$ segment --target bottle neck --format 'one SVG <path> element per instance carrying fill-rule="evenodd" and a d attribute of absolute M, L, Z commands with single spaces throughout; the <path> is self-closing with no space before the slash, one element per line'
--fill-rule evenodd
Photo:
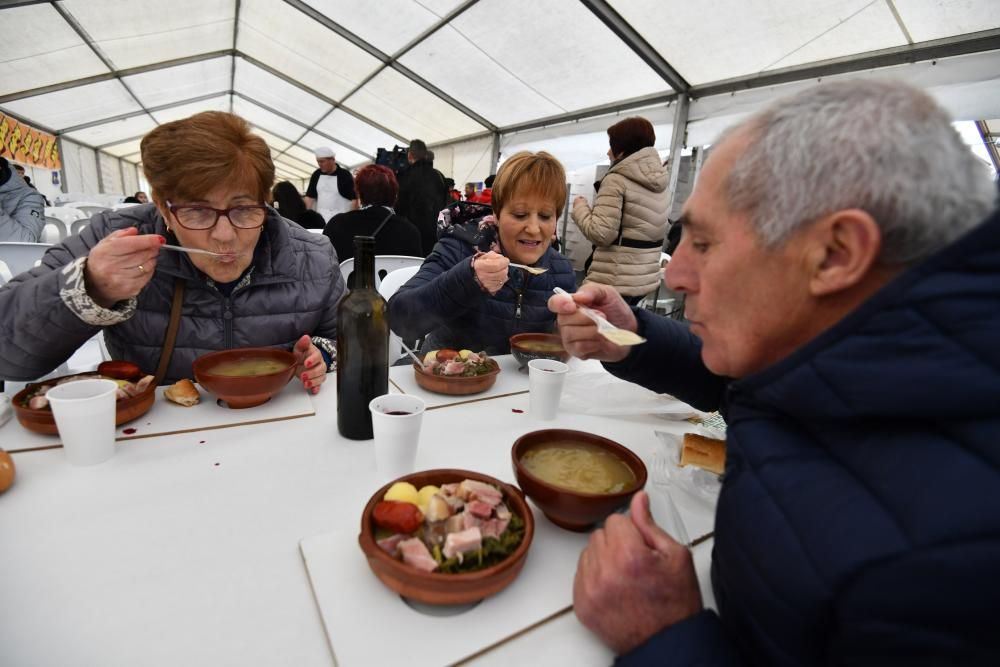
<path fill-rule="evenodd" d="M 359 244 L 356 246 L 355 263 L 355 289 L 375 289 L 375 258 L 374 247 L 370 244 Z"/>

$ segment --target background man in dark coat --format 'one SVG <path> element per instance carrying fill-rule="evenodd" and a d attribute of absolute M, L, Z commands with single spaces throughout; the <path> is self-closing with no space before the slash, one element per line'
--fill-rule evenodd
<path fill-rule="evenodd" d="M 689 551 L 651 522 L 645 492 L 635 494 L 630 517 L 612 515 L 581 555 L 574 587 L 574 608 L 579 619 L 618 654 L 621 665 L 1000 665 L 1000 576 L 1000 409 L 1000 215 L 990 174 L 952 129 L 948 115 L 926 94 L 902 84 L 869 80 L 818 84 L 748 119 L 717 142 L 681 215 L 682 238 L 667 268 L 667 285 L 685 294 L 689 326 L 628 307 L 606 286 L 586 285 L 572 297 L 552 297 L 565 347 L 577 357 L 601 359 L 612 373 L 724 415 L 728 424 L 725 474 L 717 510 L 711 579 L 719 614 L 704 609 Z M 645 345 L 624 349 L 605 342 L 574 304 L 598 307 L 613 322 L 647 337 Z"/>
<path fill-rule="evenodd" d="M 448 203 L 448 191 L 442 175 L 434 169 L 428 157 L 428 152 L 425 142 L 416 138 L 410 144 L 407 155 L 409 166 L 399 177 L 399 196 L 395 212 L 413 223 L 421 233 L 423 256 L 429 255 L 437 240 L 437 222 L 438 214 Z"/>

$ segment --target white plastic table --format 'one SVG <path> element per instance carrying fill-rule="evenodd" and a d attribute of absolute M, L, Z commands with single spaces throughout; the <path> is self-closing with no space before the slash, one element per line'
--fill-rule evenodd
<path fill-rule="evenodd" d="M 336 394 L 332 376 L 314 402 L 316 416 L 121 442 L 114 458 L 90 468 L 71 467 L 59 449 L 14 454 L 18 481 L 0 500 L 0 663 L 7 665 L 333 665 L 334 661 L 297 544 L 304 537 L 356 525 L 364 504 L 378 486 L 370 443 L 342 439 L 336 431 Z M 513 483 L 509 449 L 518 434 L 551 426 L 589 430 L 627 444 L 649 464 L 657 443 L 652 429 L 681 431 L 690 425 L 649 417 L 612 418 L 562 413 L 555 422 L 535 423 L 527 414 L 527 393 L 504 396 L 427 411 L 416 468 L 457 467 L 480 471 Z M 609 664 L 613 655 L 568 613 L 475 657 L 482 664 Z M 713 602 L 707 576 L 711 545 L 711 539 L 693 549 L 706 603 Z M 14 420 L 0 427 L 0 446 L 13 448 L 25 432 Z M 393 377 L 413 369 L 392 368 Z M 345 600 L 345 604 L 364 605 L 364 600 Z"/>

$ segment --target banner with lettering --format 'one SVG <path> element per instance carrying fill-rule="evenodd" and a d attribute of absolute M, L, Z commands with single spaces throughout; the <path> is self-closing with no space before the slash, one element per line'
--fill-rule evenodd
<path fill-rule="evenodd" d="M 13 161 L 53 170 L 61 169 L 61 163 L 56 137 L 24 124 L 0 111 L 0 143 L 5 149 L 2 153 L 3 157 Z"/>

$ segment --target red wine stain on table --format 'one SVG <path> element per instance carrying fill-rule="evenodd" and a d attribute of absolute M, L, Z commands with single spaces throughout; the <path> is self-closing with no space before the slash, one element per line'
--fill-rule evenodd
<path fill-rule="evenodd" d="M 137 432 L 135 428 L 130 427 L 123 430 L 123 434 L 128 435 L 132 435 L 136 433 Z"/>
<path fill-rule="evenodd" d="M 522 414 L 524 411 L 521 409 L 513 408 L 512 407 L 511 412 L 519 414 Z"/>

